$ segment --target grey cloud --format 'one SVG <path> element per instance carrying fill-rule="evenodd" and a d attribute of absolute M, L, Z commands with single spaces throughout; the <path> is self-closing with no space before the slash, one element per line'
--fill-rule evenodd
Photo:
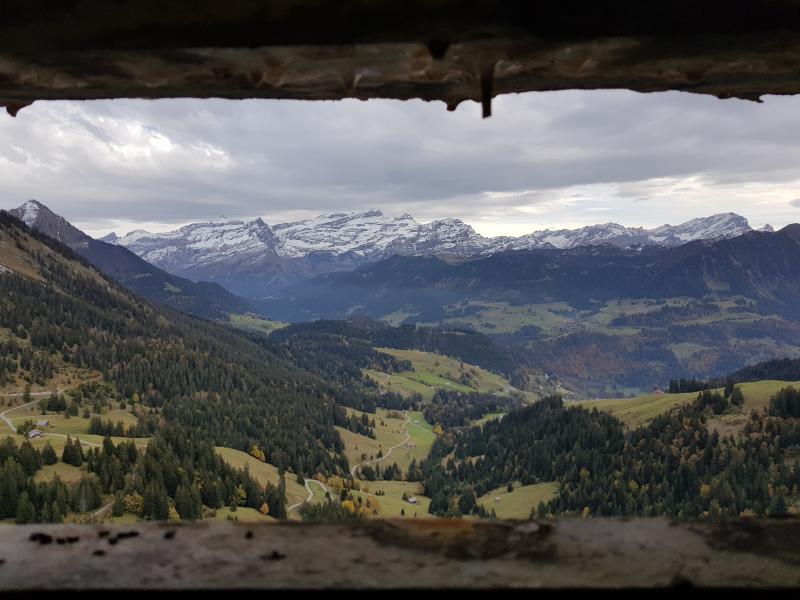
<path fill-rule="evenodd" d="M 667 178 L 676 197 L 692 192 L 681 180 L 700 179 L 710 190 L 755 182 L 770 186 L 791 185 L 798 177 L 800 122 L 796 118 L 800 99 L 769 96 L 764 104 L 713 99 L 682 93 L 650 94 L 613 91 L 531 94 L 497 98 L 493 118 L 482 121 L 478 105 L 466 103 L 450 114 L 439 103 L 374 101 L 325 102 L 185 100 L 36 103 L 14 119 L 0 116 L 0 207 L 12 207 L 33 196 L 87 228 L 102 229 L 114 221 L 176 223 L 220 216 L 282 215 L 300 209 L 317 212 L 375 207 L 391 213 L 408 212 L 423 219 L 446 217 L 485 220 L 487 216 L 552 202 L 553 194 L 573 198 L 571 219 L 590 222 L 597 216 L 571 187 L 619 185 L 607 210 L 631 225 L 653 218 L 677 221 L 726 209 L 727 193 L 701 206 L 668 206 L 653 217 L 653 202 L 645 202 L 656 189 L 651 181 Z M 484 192 L 509 192 L 488 202 Z"/>

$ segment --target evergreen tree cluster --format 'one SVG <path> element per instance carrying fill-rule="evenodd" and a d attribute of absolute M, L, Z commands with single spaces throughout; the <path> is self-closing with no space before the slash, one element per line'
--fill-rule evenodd
<path fill-rule="evenodd" d="M 159 425 L 159 421 L 158 417 L 152 414 L 140 415 L 136 423 L 132 425 L 126 425 L 121 421 L 112 422 L 111 420 L 104 420 L 99 416 L 95 416 L 90 419 L 88 433 L 93 435 L 123 437 L 131 437 L 138 438 L 149 437 L 157 431 Z"/>
<path fill-rule="evenodd" d="M 467 394 L 450 390 L 439 389 L 434 392 L 431 402 L 422 405 L 422 411 L 428 423 L 439 423 L 446 429 L 465 426 L 489 413 L 500 412 L 505 412 L 518 408 L 521 404 L 520 400 L 514 397 L 503 397 L 492 394 L 478 393 L 471 393 Z"/>
<path fill-rule="evenodd" d="M 503 420 L 488 422 L 484 427 L 455 432 L 438 439 L 421 469 L 426 493 L 432 498 L 430 511 L 435 514 L 459 514 L 461 498 L 470 488 L 479 496 L 512 480 L 520 480 L 523 485 L 547 481 L 559 482 L 558 497 L 536 508 L 534 515 L 604 515 L 688 517 L 749 514 L 778 516 L 786 513 L 787 498 L 799 498 L 800 464 L 784 461 L 788 453 L 800 451 L 800 424 L 790 419 L 798 393 L 790 388 L 776 395 L 765 414 L 751 413 L 741 437 L 721 436 L 706 425 L 709 417 L 723 413 L 736 396 L 736 390 L 728 397 L 705 389 L 691 405 L 655 418 L 650 424 L 626 432 L 619 421 L 607 414 L 574 406 L 565 407 L 560 398 L 552 397 L 507 415 Z"/>
<path fill-rule="evenodd" d="M 49 522 L 61 522 L 68 512 L 84 512 L 99 507 L 102 500 L 98 479 L 92 476 L 83 478 L 78 484 L 68 485 L 57 477 L 48 482 L 34 482 L 34 475 L 43 464 L 55 464 L 57 459 L 52 448 L 46 445 L 42 453 L 35 449 L 27 440 L 18 447 L 13 438 L 5 438 L 0 444 L 0 519 L 14 519 L 18 523 Z"/>
<path fill-rule="evenodd" d="M 265 341 L 260 342 L 231 328 L 147 303 L 131 295 L 125 288 L 104 278 L 98 271 L 58 242 L 29 229 L 20 221 L 5 213 L 0 214 L 0 235 L 14 243 L 42 280 L 7 272 L 0 273 L 0 325 L 27 339 L 27 344 L 3 343 L 2 368 L 14 361 L 24 373 L 40 373 L 47 380 L 49 373 L 44 364 L 57 358 L 69 365 L 100 372 L 103 382 L 82 385 L 75 405 L 84 402 L 98 409 L 110 398 L 139 399 L 142 405 L 155 410 L 164 421 L 201 430 L 219 444 L 247 451 L 255 444 L 262 448 L 276 466 L 297 471 L 335 473 L 349 470 L 340 436 L 334 427 L 334 408 L 340 399 L 346 404 L 349 390 L 298 368 L 279 356 Z M 64 411 L 74 410 L 65 398 Z"/>

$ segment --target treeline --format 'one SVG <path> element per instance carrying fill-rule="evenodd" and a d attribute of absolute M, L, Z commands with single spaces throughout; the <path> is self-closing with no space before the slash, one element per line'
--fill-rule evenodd
<path fill-rule="evenodd" d="M 610 325 L 616 327 L 629 326 L 662 327 L 667 326 L 672 323 L 717 315 L 721 313 L 721 309 L 718 304 L 707 302 L 691 302 L 685 305 L 678 306 L 670 305 L 664 306 L 658 310 L 619 316 L 611 320 Z"/>
<path fill-rule="evenodd" d="M 573 407 L 565 408 L 560 397 L 546 397 L 530 406 L 511 412 L 501 420 L 488 421 L 481 429 L 476 427 L 438 438 L 422 467 L 425 494 L 431 498 L 430 513 L 444 515 L 463 514 L 457 504 L 461 496 L 481 496 L 493 489 L 517 480 L 524 485 L 553 480 L 572 465 L 582 462 L 593 465 L 601 462 L 607 453 L 622 450 L 624 439 L 620 422 L 609 415 Z"/>
<path fill-rule="evenodd" d="M 419 326 L 412 324 L 391 327 L 385 323 L 364 317 L 356 317 L 349 321 L 325 320 L 294 324 L 271 333 L 270 340 L 281 343 L 292 338 L 303 335 L 331 335 L 350 340 L 360 340 L 371 347 L 385 347 L 399 349 L 414 349 L 458 358 L 465 362 L 503 374 L 519 387 L 524 388 L 527 380 L 524 355 L 510 346 L 498 344 L 486 335 L 471 330 L 456 328 Z"/>
<path fill-rule="evenodd" d="M 430 456 L 422 465 L 425 490 L 430 497 L 432 514 L 462 514 L 464 505 L 477 512 L 470 499 L 517 480 L 524 485 L 554 480 L 560 484 L 557 498 L 536 508 L 534 515 L 605 515 L 695 517 L 706 514 L 736 516 L 742 514 L 781 515 L 787 512 L 787 498 L 797 498 L 800 481 L 800 464 L 785 461 L 786 451 L 800 445 L 800 423 L 784 419 L 798 410 L 797 391 L 786 390 L 774 396 L 766 415 L 751 414 L 741 438 L 723 437 L 706 426 L 709 416 L 723 413 L 738 398 L 705 389 L 689 407 L 655 418 L 650 424 L 627 432 L 618 420 L 605 413 L 574 406 L 565 407 L 559 397 L 552 397 L 507 415 L 503 420 L 489 422 L 483 427 L 448 434 L 436 441 Z"/>
<path fill-rule="evenodd" d="M 800 359 L 783 358 L 765 361 L 739 369 L 723 377 L 712 378 L 708 380 L 689 379 L 679 379 L 671 380 L 669 386 L 670 393 L 691 392 L 725 387 L 732 388 L 734 384 L 767 380 L 792 381 L 800 381 Z"/>
<path fill-rule="evenodd" d="M 284 478 L 277 487 L 269 483 L 264 490 L 246 471 L 232 468 L 216 454 L 213 444 L 188 429 L 167 426 L 150 441 L 146 450 L 140 452 L 132 441 L 115 444 L 106 437 L 101 447 L 84 450 L 79 441 L 68 438 L 60 461 L 77 467 L 86 466 L 87 474 L 74 484 L 67 484 L 57 477 L 49 482 L 34 482 L 34 476 L 42 466 L 55 464 L 60 460 L 50 444 L 37 451 L 27 440 L 18 447 L 12 438 L 6 438 L 0 445 L 0 516 L 20 523 L 43 522 L 61 522 L 69 512 L 84 513 L 98 509 L 102 504 L 104 495 L 114 495 L 113 514 L 118 515 L 128 512 L 147 519 L 165 520 L 171 518 L 190 520 L 203 518 L 205 509 L 244 506 L 254 508 L 279 519 L 286 518 Z"/>
<path fill-rule="evenodd" d="M 752 413 L 740 438 L 724 437 L 708 428 L 706 423 L 709 413 L 717 413 L 724 397 L 717 393 L 703 392 L 695 403 L 679 411 L 658 417 L 648 426 L 629 432 L 623 451 L 617 456 L 610 456 L 594 470 L 571 469 L 561 477 L 558 499 L 537 508 L 537 514 L 579 514 L 587 509 L 591 514 L 608 515 L 669 516 L 688 518 L 706 515 L 735 517 L 744 514 L 763 516 L 781 516 L 787 513 L 787 499 L 797 496 L 800 479 L 800 466 L 785 463 L 786 450 L 800 443 L 800 425 L 782 419 Z"/>
<path fill-rule="evenodd" d="M 337 405 L 334 409 L 334 421 L 335 425 L 345 428 L 355 433 L 375 439 L 375 430 L 374 432 L 375 423 L 374 418 L 370 419 L 367 413 L 364 413 L 359 417 L 354 414 L 348 415 L 344 407 Z"/>
<path fill-rule="evenodd" d="M 103 419 L 99 416 L 95 416 L 90 419 L 88 433 L 94 435 L 117 437 L 123 437 L 142 438 L 152 436 L 158 429 L 160 422 L 157 416 L 151 414 L 140 416 L 135 424 L 125 424 L 119 420 L 115 422 Z"/>
<path fill-rule="evenodd" d="M 475 393 L 467 394 L 450 390 L 440 390 L 434 392 L 431 402 L 422 405 L 422 411 L 428 423 L 439 423 L 446 429 L 465 426 L 489 413 L 506 412 L 520 407 L 521 401 L 514 397 L 501 397 L 493 394 Z"/>

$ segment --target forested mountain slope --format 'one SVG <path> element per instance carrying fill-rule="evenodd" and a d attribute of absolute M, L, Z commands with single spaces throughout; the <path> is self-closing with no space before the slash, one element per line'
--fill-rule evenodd
<path fill-rule="evenodd" d="M 231 313 L 243 313 L 253 310 L 245 300 L 234 295 L 216 283 L 196 282 L 173 275 L 149 263 L 124 247 L 93 239 L 39 202 L 32 200 L 8 212 L 24 221 L 27 225 L 68 246 L 106 274 L 150 301 L 164 304 L 188 313 L 210 318 L 225 319 Z"/>
<path fill-rule="evenodd" d="M 690 404 L 660 416 L 645 425 L 626 431 L 621 422 L 609 414 L 576 406 L 564 406 L 559 397 L 550 397 L 478 427 L 453 431 L 435 442 L 430 456 L 422 465 L 425 493 L 431 497 L 430 511 L 445 516 L 483 512 L 476 499 L 503 485 L 556 482 L 559 486 L 555 499 L 532 508 L 531 515 L 582 515 L 669 516 L 683 518 L 707 516 L 785 516 L 800 511 L 800 464 L 796 459 L 800 441 L 800 392 L 790 387 L 777 392 L 763 411 L 752 411 L 739 434 L 722 436 L 711 424 L 742 399 L 706 390 Z"/>
<path fill-rule="evenodd" d="M 287 363 L 261 344 L 229 328 L 148 303 L 130 294 L 125 288 L 109 280 L 66 246 L 30 229 L 9 214 L 0 212 L 0 330 L 4 337 L 33 350 L 42 369 L 60 362 L 97 371 L 125 398 L 139 398 L 143 405 L 155 408 L 167 422 L 201 431 L 216 444 L 249 451 L 256 444 L 274 465 L 305 473 L 346 471 L 348 464 L 341 452 L 342 442 L 334 427 L 334 407 L 339 389 Z M 2 359 L 18 365 L 17 352 Z M 12 352 L 11 345 L 3 345 L 4 351 Z"/>
<path fill-rule="evenodd" d="M 331 274 L 294 286 L 283 294 L 260 302 L 261 310 L 288 321 L 365 315 L 397 324 L 439 325 L 480 332 L 505 345 L 515 347 L 527 362 L 557 376 L 570 388 L 588 396 L 611 396 L 648 391 L 674 377 L 714 378 L 756 361 L 800 355 L 800 225 L 790 225 L 777 232 L 749 232 L 737 237 L 712 242 L 698 241 L 671 248 L 623 249 L 599 246 L 506 253 L 455 264 L 432 257 L 395 256 L 348 273 Z"/>

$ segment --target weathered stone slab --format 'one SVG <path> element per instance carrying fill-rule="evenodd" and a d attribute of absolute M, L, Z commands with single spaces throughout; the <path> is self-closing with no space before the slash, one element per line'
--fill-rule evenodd
<path fill-rule="evenodd" d="M 127 526 L 32 525 L 0 527 L 0 590 L 115 588 L 142 589 L 229 588 L 399 588 L 434 587 L 469 588 L 498 587 L 654 587 L 683 586 L 765 587 L 800 586 L 800 521 L 671 522 L 663 519 L 600 519 L 513 523 L 458 520 L 401 520 L 355 524 L 242 524 L 236 523 L 158 524 L 152 523 Z"/>

